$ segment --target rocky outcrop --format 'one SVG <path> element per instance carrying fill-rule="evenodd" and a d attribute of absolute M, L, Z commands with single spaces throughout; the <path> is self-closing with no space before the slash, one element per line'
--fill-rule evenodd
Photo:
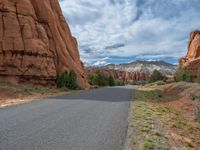
<path fill-rule="evenodd" d="M 182 67 L 187 69 L 193 77 L 196 77 L 198 68 L 200 67 L 200 31 L 196 30 L 194 31 L 192 31 L 190 35 L 190 38 L 188 47 L 188 51 L 186 57 L 180 59 L 180 64 Z"/>
<path fill-rule="evenodd" d="M 81 86 L 85 88 L 89 86 L 88 85 L 85 79 L 85 73 L 83 65 L 80 59 L 79 53 L 77 47 L 77 43 L 76 39 L 72 36 L 69 28 L 65 20 L 60 7 L 58 0 L 0 0 L 0 74 L 1 78 L 6 78 L 18 82 L 30 82 L 38 84 L 54 84 L 58 74 L 65 70 L 74 70 L 78 77 L 78 81 Z"/>
<path fill-rule="evenodd" d="M 137 81 L 144 81 L 148 80 L 150 76 L 154 70 L 158 70 L 159 71 L 166 76 L 173 76 L 176 70 L 176 65 L 174 65 L 161 61 L 137 61 L 130 63 L 126 64 L 122 64 L 118 65 L 110 64 L 106 66 L 100 67 L 95 67 L 97 68 L 92 67 L 88 67 L 87 70 L 87 74 L 89 74 L 96 71 L 100 71 L 101 72 L 107 76 L 111 76 L 115 79 L 118 80 L 127 81 L 131 83 Z"/>
<path fill-rule="evenodd" d="M 131 83 L 135 82 L 136 81 L 145 81 L 149 79 L 150 74 L 147 72 L 129 72 L 117 70 L 111 69 L 95 68 L 90 68 L 92 67 L 88 68 L 87 69 L 87 73 L 88 75 L 98 71 L 99 72 L 100 72 L 107 76 L 111 76 L 116 80 L 125 81 Z"/>

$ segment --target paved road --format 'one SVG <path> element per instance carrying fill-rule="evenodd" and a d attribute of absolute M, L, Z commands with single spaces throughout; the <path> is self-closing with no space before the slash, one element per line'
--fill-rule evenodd
<path fill-rule="evenodd" d="M 0 109 L 0 150 L 121 150 L 125 141 L 127 126 L 127 121 L 129 102 L 131 100 L 132 90 L 127 88 L 104 88 L 100 89 L 82 92 L 75 94 L 46 99 L 48 100 L 35 101 L 31 103 L 8 108 Z"/>

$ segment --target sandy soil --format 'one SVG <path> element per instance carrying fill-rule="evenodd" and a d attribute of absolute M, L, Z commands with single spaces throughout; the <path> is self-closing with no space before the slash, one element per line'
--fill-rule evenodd
<path fill-rule="evenodd" d="M 54 87 L 49 87 L 51 88 L 37 86 L 25 85 L 13 85 L 7 82 L 0 81 L 0 108 L 6 107 L 19 104 L 26 103 L 30 102 L 34 100 L 38 100 L 49 97 L 62 95 L 67 94 L 74 92 L 66 89 L 58 89 Z"/>

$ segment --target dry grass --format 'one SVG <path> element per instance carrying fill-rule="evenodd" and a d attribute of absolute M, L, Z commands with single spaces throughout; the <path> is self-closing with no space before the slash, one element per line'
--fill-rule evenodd
<path fill-rule="evenodd" d="M 159 150 L 166 149 L 171 149 L 168 138 L 166 136 L 166 130 L 163 125 L 158 118 L 156 112 L 151 104 L 148 103 L 148 97 L 151 96 L 154 98 L 158 96 L 157 95 L 156 92 L 151 91 L 145 92 L 137 90 L 136 90 L 134 94 L 135 94 L 135 98 L 131 106 L 130 125 L 128 135 L 129 133 L 129 138 L 131 139 L 129 145 L 129 150 L 136 150 L 157 149 L 161 149 Z"/>
<path fill-rule="evenodd" d="M 130 125 L 128 135 L 129 133 L 129 150 L 144 150 L 148 149 L 163 150 L 167 149 L 178 150 L 189 150 L 191 149 L 198 150 L 200 146 L 200 124 L 196 119 L 196 107 L 200 105 L 198 96 L 200 93 L 200 85 L 196 84 L 188 83 L 180 82 L 182 83 L 171 83 L 166 85 L 150 84 L 152 85 L 140 86 L 136 87 L 134 95 L 134 100 L 131 105 Z M 195 99 L 190 96 L 196 94 Z"/>
<path fill-rule="evenodd" d="M 0 81 L 0 108 L 13 105 L 25 103 L 38 99 L 40 99 L 48 97 L 61 95 L 66 94 L 73 92 L 73 91 L 66 89 L 58 89 L 54 87 L 43 87 L 39 86 L 23 85 L 14 85 L 6 81 Z"/>

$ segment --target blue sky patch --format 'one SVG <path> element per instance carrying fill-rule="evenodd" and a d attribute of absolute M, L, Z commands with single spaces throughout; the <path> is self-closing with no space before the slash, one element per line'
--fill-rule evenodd
<path fill-rule="evenodd" d="M 103 0 L 99 1 L 89 0 L 75 0 L 71 1 L 67 0 L 60 0 L 60 2 L 64 15 L 70 26 L 72 32 L 78 41 L 81 58 L 86 64 L 104 65 L 110 63 L 127 63 L 136 60 L 163 60 L 172 63 L 177 63 L 179 58 L 186 54 L 189 37 L 189 33 L 193 30 L 200 28 L 200 9 L 199 0 Z"/>

